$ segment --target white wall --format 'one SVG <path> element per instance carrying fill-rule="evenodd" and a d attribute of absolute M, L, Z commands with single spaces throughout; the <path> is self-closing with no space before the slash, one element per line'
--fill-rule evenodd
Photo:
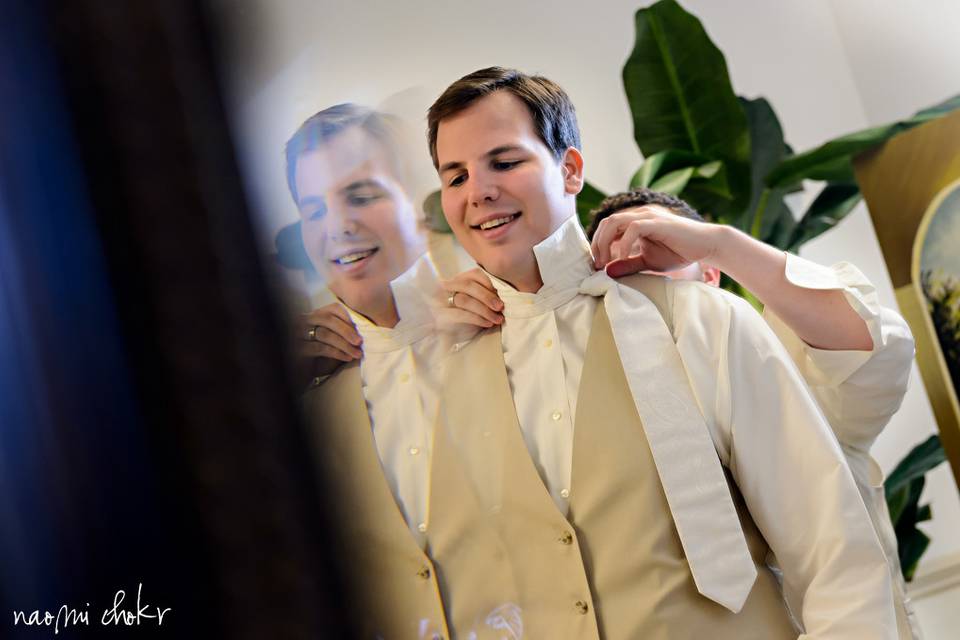
<path fill-rule="evenodd" d="M 537 3 L 512 0 L 409 2 L 386 0 L 353 3 L 288 0 L 284 2 L 220 0 L 232 19 L 242 13 L 229 86 L 236 115 L 235 125 L 249 187 L 267 237 L 296 216 L 285 189 L 281 145 L 304 118 L 326 105 L 348 100 L 390 108 L 413 119 L 414 128 L 423 129 L 425 109 L 449 82 L 479 67 L 497 64 L 542 73 L 563 85 L 577 105 L 589 180 L 609 191 L 623 189 L 641 159 L 631 138 L 631 124 L 619 74 L 633 43 L 633 14 L 642 2 L 621 0 L 592 3 L 570 0 Z M 788 142 L 800 151 L 838 135 L 907 115 L 960 91 L 960 3 L 944 0 L 908 4 L 891 0 L 798 0 L 791 2 L 685 0 L 684 6 L 699 17 L 726 57 L 736 92 L 747 96 L 766 95 L 780 116 Z M 878 287 L 882 303 L 895 307 L 893 292 L 866 208 L 861 205 L 842 225 L 805 246 L 802 254 L 825 264 L 844 259 L 856 263 Z M 932 501 L 935 520 L 924 527 L 934 540 L 921 566 L 950 568 L 960 555 L 960 499 L 946 464 L 930 476 L 925 498 Z M 902 408 L 876 445 L 875 454 L 888 471 L 910 448 L 936 429 L 917 369 Z M 424 142 L 415 161 L 422 196 L 437 187 Z M 947 618 L 926 612 L 930 624 L 938 628 Z M 927 628 L 928 638 L 942 637 L 937 629 Z"/>

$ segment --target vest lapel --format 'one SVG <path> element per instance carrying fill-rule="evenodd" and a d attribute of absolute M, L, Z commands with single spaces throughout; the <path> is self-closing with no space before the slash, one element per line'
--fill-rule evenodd
<path fill-rule="evenodd" d="M 503 357 L 501 335 L 497 329 L 479 335 L 448 363 L 447 378 L 456 384 L 446 385 L 441 406 L 442 422 L 446 424 L 451 445 L 457 450 L 467 476 L 472 482 L 481 505 L 488 510 L 499 510 L 505 501 L 516 502 L 515 506 L 531 511 L 543 511 L 545 500 L 553 507 L 553 511 L 561 517 L 530 456 L 519 424 Z M 524 487 L 522 491 L 512 490 L 517 485 Z"/>

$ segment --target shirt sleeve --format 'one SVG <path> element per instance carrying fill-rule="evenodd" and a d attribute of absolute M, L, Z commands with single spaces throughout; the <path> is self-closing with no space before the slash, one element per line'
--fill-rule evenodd
<path fill-rule="evenodd" d="M 692 387 L 721 456 L 730 471 L 759 530 L 779 560 L 786 589 L 799 595 L 802 605 L 798 613 L 805 630 L 802 639 L 897 638 L 890 574 L 885 556 L 841 449 L 783 345 L 752 307 L 740 298 L 696 283 L 677 283 L 673 296 L 674 333 Z"/>
<path fill-rule="evenodd" d="M 894 413 L 899 409 L 906 391 L 914 354 L 914 341 L 908 325 L 897 312 L 880 306 L 874 285 L 853 265 L 845 262 L 826 267 L 788 253 L 785 274 L 790 283 L 803 288 L 842 291 L 850 306 L 865 321 L 873 343 L 871 351 L 836 351 L 817 349 L 805 343 L 773 312 L 765 310 L 763 316 L 795 363 L 837 437 L 845 447 L 866 454 Z"/>

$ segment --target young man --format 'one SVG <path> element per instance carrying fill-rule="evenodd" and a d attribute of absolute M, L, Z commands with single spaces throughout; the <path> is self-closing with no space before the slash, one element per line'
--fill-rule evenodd
<path fill-rule="evenodd" d="M 440 433 L 460 456 L 460 464 L 443 477 L 434 470 L 433 482 L 471 492 L 475 512 L 442 513 L 451 527 L 487 516 L 491 528 L 507 543 L 506 556 L 489 563 L 503 590 L 515 597 L 530 637 L 639 637 L 796 638 L 776 582 L 763 565 L 770 549 L 782 563 L 785 585 L 802 599 L 801 620 L 808 638 L 897 637 L 890 582 L 883 552 L 838 446 L 782 346 L 747 303 L 704 285 L 636 275 L 617 283 L 594 267 L 588 244 L 575 217 L 575 198 L 582 186 L 583 164 L 573 106 L 560 88 L 548 80 L 496 67 L 472 73 L 451 85 L 429 110 L 430 148 L 442 182 L 443 209 L 460 242 L 490 276 L 504 305 L 502 325 L 463 345 L 448 364 Z M 448 574 L 449 598 L 471 612 L 471 592 L 459 588 L 460 573 Z"/>
<path fill-rule="evenodd" d="M 336 519 L 342 542 L 334 555 L 341 564 L 357 627 L 355 637 L 418 638 L 442 628 L 444 614 L 426 545 L 429 467 L 445 345 L 435 334 L 430 305 L 438 285 L 403 179 L 403 170 L 387 117 L 348 103 L 323 110 L 305 121 L 286 145 L 288 184 L 300 214 L 304 247 L 312 264 L 344 306 L 333 305 L 310 315 L 301 331 L 305 357 L 323 356 L 347 362 L 327 377 L 317 377 L 305 397 L 305 407 L 320 471 L 338 494 L 339 509 Z"/>

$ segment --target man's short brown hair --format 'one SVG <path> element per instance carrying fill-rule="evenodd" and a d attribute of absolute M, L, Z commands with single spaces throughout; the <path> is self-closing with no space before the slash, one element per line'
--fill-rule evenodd
<path fill-rule="evenodd" d="M 395 132 L 396 124 L 391 116 L 353 103 L 342 103 L 327 108 L 311 116 L 300 126 L 287 143 L 285 148 L 286 168 L 288 188 L 295 203 L 299 205 L 296 183 L 296 163 L 300 155 L 319 149 L 347 130 L 354 127 L 362 128 L 370 137 L 381 145 L 386 152 L 395 176 L 404 188 L 408 187 L 400 158 Z"/>
<path fill-rule="evenodd" d="M 451 84 L 433 104 L 428 111 L 428 135 L 430 151 L 435 168 L 439 167 L 436 147 L 439 122 L 461 112 L 478 100 L 498 90 L 507 90 L 524 102 L 530 111 L 537 134 L 559 162 L 568 147 L 581 148 L 580 135 L 574 107 L 568 96 L 560 86 L 543 76 L 531 76 L 514 69 L 506 69 L 499 67 L 489 67 L 470 73 Z"/>
<path fill-rule="evenodd" d="M 666 193 L 654 191 L 647 188 L 637 188 L 632 190 L 608 196 L 590 213 L 591 224 L 586 234 L 591 241 L 602 220 L 619 211 L 629 208 L 654 204 L 670 209 L 674 214 L 697 221 L 703 222 L 704 218 L 685 201 L 677 197 Z"/>

